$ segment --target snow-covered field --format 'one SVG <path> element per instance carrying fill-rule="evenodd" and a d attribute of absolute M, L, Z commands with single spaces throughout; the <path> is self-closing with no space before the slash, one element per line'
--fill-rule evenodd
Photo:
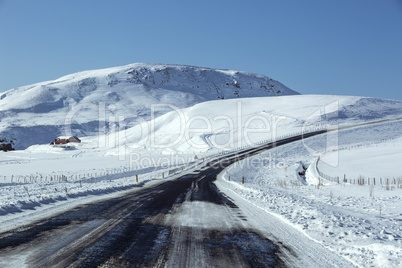
<path fill-rule="evenodd" d="M 339 156 L 339 164 L 335 167 L 319 162 L 320 171 L 332 177 L 339 175 L 341 179 L 340 183 L 329 181 L 319 175 L 316 169 L 317 156 L 311 155 L 307 148 L 314 145 L 323 151 L 327 140 L 325 136 L 312 137 L 302 142 L 296 142 L 266 152 L 233 165 L 224 172 L 219 179 L 218 185 L 223 192 L 234 192 L 246 200 L 262 208 L 300 231 L 362 267 L 400 267 L 402 263 L 402 186 L 399 179 L 399 184 L 388 187 L 384 182 L 380 183 L 378 175 L 375 187 L 371 179 L 371 185 L 357 185 L 359 176 L 372 177 L 382 173 L 382 178 L 401 178 L 402 172 L 400 165 L 402 142 L 401 131 L 402 121 L 379 125 L 346 130 L 339 133 L 339 151 L 333 152 Z M 305 175 L 299 175 L 303 170 L 302 166 L 308 168 Z M 343 182 L 343 173 L 347 174 L 348 182 Z M 244 176 L 245 183 L 241 184 Z M 349 179 L 353 179 L 351 185 Z M 384 164 L 387 168 L 383 169 Z"/>
<path fill-rule="evenodd" d="M 331 177 L 338 177 L 342 180 L 346 180 L 350 183 L 358 183 L 358 178 L 360 184 L 371 185 L 380 185 L 378 184 L 386 185 L 388 180 L 388 185 L 402 187 L 402 171 L 400 166 L 394 161 L 402 158 L 402 143 L 400 139 L 398 140 L 390 141 L 379 143 L 365 144 L 358 144 L 353 147 L 344 148 L 343 150 L 339 151 L 339 163 L 337 167 L 332 167 L 319 161 L 317 167 L 319 171 Z"/>
<path fill-rule="evenodd" d="M 275 148 L 232 165 L 222 173 L 216 183 L 223 192 L 235 194 L 245 202 L 250 202 L 276 217 L 285 224 L 362 267 L 397 267 L 402 265 L 402 172 L 400 164 L 402 143 L 402 103 L 398 101 L 347 96 L 299 95 L 279 83 L 264 76 L 240 72 L 186 66 L 152 65 L 136 64 L 115 68 L 74 74 L 52 81 L 8 91 L 0 97 L 0 134 L 18 138 L 20 150 L 0 153 L 0 232 L 50 214 L 62 211 L 79 204 L 122 194 L 128 190 L 151 186 L 164 180 L 173 179 L 198 167 L 213 157 L 287 137 L 322 129 L 331 129 L 331 132 Z M 63 148 L 44 143 L 70 127 L 83 141 L 72 148 Z"/>

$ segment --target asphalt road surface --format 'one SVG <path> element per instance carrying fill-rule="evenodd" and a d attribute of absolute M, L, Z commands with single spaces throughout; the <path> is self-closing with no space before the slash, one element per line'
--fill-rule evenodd
<path fill-rule="evenodd" d="M 178 179 L 164 182 L 156 186 L 132 192 L 120 197 L 79 206 L 71 210 L 17 229 L 0 234 L 0 267 L 28 266 L 33 267 L 278 267 L 297 266 L 304 249 L 293 250 L 287 241 L 273 241 L 269 239 L 269 226 L 262 231 L 254 227 L 253 220 L 262 212 L 254 212 L 255 216 L 238 207 L 234 200 L 221 192 L 214 183 L 215 178 L 223 169 L 236 161 L 255 154 L 267 149 L 301 139 L 301 135 L 228 156 L 213 160 L 200 169 L 184 175 Z M 308 134 L 310 136 L 324 133 L 324 130 Z"/>

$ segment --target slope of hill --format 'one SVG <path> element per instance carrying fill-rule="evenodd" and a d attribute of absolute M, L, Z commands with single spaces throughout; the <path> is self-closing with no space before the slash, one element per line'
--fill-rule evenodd
<path fill-rule="evenodd" d="M 137 152 L 142 149 L 149 150 L 161 150 L 165 153 L 204 152 L 212 150 L 219 151 L 253 145 L 264 140 L 273 139 L 294 133 L 308 132 L 317 128 L 332 128 L 338 126 L 355 124 L 388 119 L 402 118 L 402 102 L 398 101 L 382 99 L 350 96 L 308 95 L 290 96 L 234 99 L 221 101 L 210 101 L 197 104 L 191 107 L 167 113 L 153 120 L 121 131 L 112 135 L 106 136 L 103 140 L 107 147 L 112 148 L 116 147 L 120 153 L 127 151 L 124 149 L 133 149 Z M 387 133 L 383 133 L 383 138 L 386 138 Z M 100 141 L 97 137 L 93 143 Z M 126 148 L 117 148 L 121 145 Z"/>
<path fill-rule="evenodd" d="M 93 135 L 100 129 L 102 133 L 107 133 L 109 126 L 102 123 L 112 115 L 118 121 L 119 116 L 124 116 L 124 124 L 130 125 L 141 119 L 149 119 L 152 111 L 156 117 L 171 110 L 167 105 L 173 105 L 179 108 L 188 107 L 198 103 L 210 100 L 251 97 L 287 95 L 299 94 L 280 83 L 262 75 L 244 72 L 177 65 L 145 64 L 138 63 L 125 66 L 98 70 L 81 72 L 65 76 L 55 80 L 17 88 L 7 91 L 0 96 L 0 137 L 11 139 L 16 139 L 15 144 L 17 149 L 23 149 L 32 144 L 49 142 L 59 135 L 70 134 L 65 132 L 71 128 L 71 134 L 82 136 Z"/>

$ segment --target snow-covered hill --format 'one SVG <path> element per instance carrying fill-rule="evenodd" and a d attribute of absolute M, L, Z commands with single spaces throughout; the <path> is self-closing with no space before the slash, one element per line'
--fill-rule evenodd
<path fill-rule="evenodd" d="M 244 72 L 177 65 L 146 64 L 138 63 L 125 66 L 98 70 L 81 72 L 65 76 L 55 80 L 17 88 L 7 91 L 0 96 L 0 137 L 11 139 L 16 138 L 15 144 L 17 149 L 23 149 L 33 144 L 49 142 L 59 135 L 70 134 L 65 132 L 65 125 L 71 126 L 72 134 L 80 136 L 95 135 L 100 128 L 102 133 L 107 133 L 112 125 L 102 124 L 112 116 L 118 121 L 118 116 L 124 116 L 124 124 L 135 124 L 139 118 L 149 119 L 153 110 L 155 115 L 160 115 L 172 109 L 159 104 L 166 104 L 181 108 L 188 107 L 204 101 L 222 99 L 300 94 L 263 75 Z"/>
<path fill-rule="evenodd" d="M 255 145 L 264 140 L 275 139 L 294 133 L 308 132 L 316 129 L 336 127 L 387 119 L 402 118 L 402 102 L 400 101 L 363 97 L 327 95 L 298 95 L 296 96 L 287 96 L 233 99 L 221 101 L 211 101 L 200 103 L 188 108 L 172 111 L 152 120 L 104 137 L 91 139 L 95 143 L 101 141 L 102 147 L 117 148 L 118 154 L 133 148 L 136 152 L 143 150 L 161 150 L 164 154 L 192 152 L 202 153 L 206 152 L 227 150 L 247 146 Z"/>

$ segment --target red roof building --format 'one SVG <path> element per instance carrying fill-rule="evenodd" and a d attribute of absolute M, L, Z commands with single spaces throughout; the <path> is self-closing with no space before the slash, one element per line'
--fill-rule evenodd
<path fill-rule="evenodd" d="M 58 138 L 55 140 L 55 144 L 65 144 L 69 141 L 66 139 Z"/>

